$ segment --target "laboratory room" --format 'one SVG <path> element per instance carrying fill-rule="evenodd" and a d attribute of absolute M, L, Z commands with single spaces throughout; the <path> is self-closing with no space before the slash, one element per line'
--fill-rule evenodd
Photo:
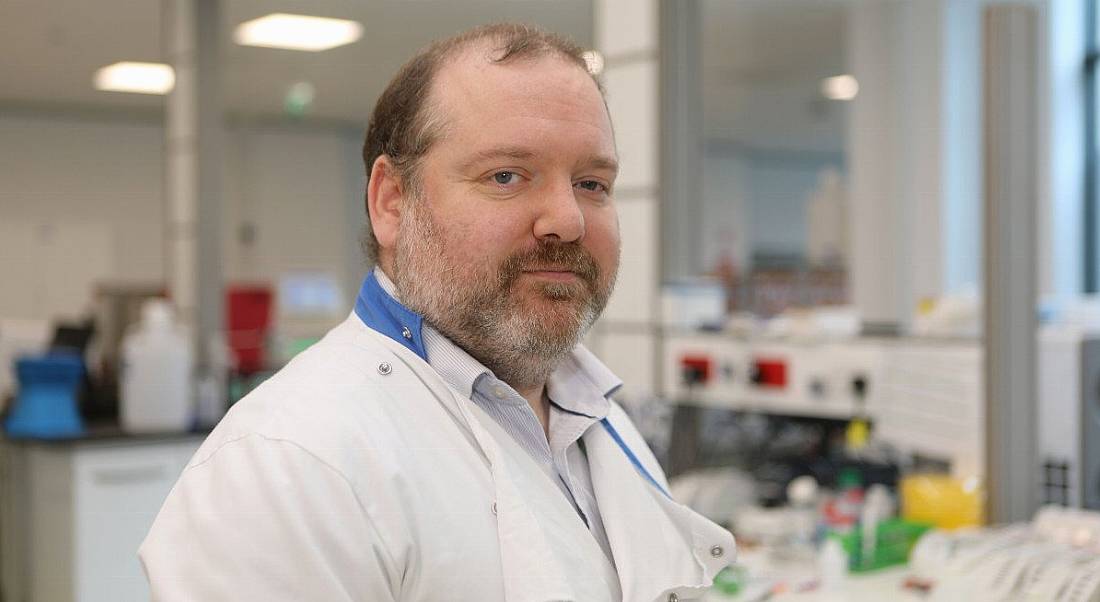
<path fill-rule="evenodd" d="M 0 3 L 0 602 L 261 601 L 754 602 L 759 601 L 1100 602 L 1100 45 L 1098 0 L 49 0 Z"/>

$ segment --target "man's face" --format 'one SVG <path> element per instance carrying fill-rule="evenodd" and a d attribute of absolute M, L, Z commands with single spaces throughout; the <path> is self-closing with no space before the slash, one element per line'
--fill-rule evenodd
<path fill-rule="evenodd" d="M 441 67 L 430 99 L 442 124 L 442 134 L 420 164 L 420 197 L 405 201 L 395 253 L 393 275 L 404 302 L 507 382 L 517 387 L 539 385 L 563 356 L 569 352 L 605 306 L 617 272 L 620 248 L 617 215 L 610 192 L 618 169 L 611 124 L 596 85 L 582 69 L 555 56 L 493 65 L 481 52 L 472 51 Z"/>

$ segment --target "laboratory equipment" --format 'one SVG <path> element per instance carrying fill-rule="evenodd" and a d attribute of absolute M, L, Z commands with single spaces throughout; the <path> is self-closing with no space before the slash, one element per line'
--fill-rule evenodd
<path fill-rule="evenodd" d="M 194 400 L 192 386 L 194 360 L 190 342 L 183 330 L 174 323 L 171 307 L 166 300 L 152 299 L 143 306 L 141 325 L 125 338 L 122 347 L 123 362 L 120 411 L 121 425 L 125 431 L 133 433 L 174 431 L 179 432 L 190 430 L 194 417 Z"/>
<path fill-rule="evenodd" d="M 77 407 L 76 392 L 84 372 L 83 362 L 78 355 L 70 353 L 53 353 L 42 356 L 21 358 L 16 361 L 16 371 L 19 383 L 19 393 L 11 413 L 5 422 L 5 430 L 10 437 L 51 439 L 76 437 L 83 434 L 84 428 Z"/>
<path fill-rule="evenodd" d="M 153 282 L 98 282 L 95 287 L 94 315 L 96 331 L 96 342 L 93 350 L 88 357 L 88 366 L 96 381 L 95 393 L 84 401 L 84 415 L 91 421 L 117 421 L 119 417 L 120 368 L 122 361 L 122 343 L 126 333 L 140 321 L 142 306 L 148 299 L 165 298 L 165 287 L 163 283 Z"/>
<path fill-rule="evenodd" d="M 882 369 L 881 343 L 865 339 L 841 340 L 822 339 L 796 340 L 776 340 L 757 337 L 741 337 L 718 333 L 668 333 L 664 341 L 663 391 L 665 396 L 678 402 L 787 415 L 842 419 L 873 413 L 881 393 L 879 385 Z"/>
<path fill-rule="evenodd" d="M 1038 442 L 1042 467 L 1042 502 L 1100 510 L 1100 332 L 1067 325 L 1046 327 L 1041 331 L 1038 382 L 1039 399 L 1042 407 L 1038 414 Z"/>
<path fill-rule="evenodd" d="M 914 548 L 909 566 L 916 576 L 933 584 L 929 601 L 982 600 L 1100 602 L 1100 514 L 1050 506 L 1041 509 L 1030 523 L 1010 525 L 987 529 L 950 532 L 938 531 L 926 534 Z"/>
<path fill-rule="evenodd" d="M 949 339 L 853 337 L 786 338 L 749 337 L 726 334 L 669 332 L 665 334 L 662 395 L 676 403 L 754 411 L 773 415 L 841 420 L 862 419 L 871 423 L 875 440 L 886 442 L 905 455 L 920 458 L 942 467 L 959 479 L 981 478 L 984 471 L 984 393 L 981 342 L 973 339 Z"/>
<path fill-rule="evenodd" d="M 48 320 L 20 320 L 0 317 L 0 412 L 4 411 L 9 398 L 14 396 L 17 382 L 15 371 L 15 361 L 17 357 L 43 354 L 47 349 L 53 329 Z"/>
<path fill-rule="evenodd" d="M 984 524 L 984 495 L 976 479 L 960 480 L 949 475 L 948 474 L 912 474 L 901 479 L 899 486 L 902 517 L 910 520 L 929 523 L 938 528 L 947 529 L 956 529 L 962 527 L 974 527 Z"/>
<path fill-rule="evenodd" d="M 251 374 L 265 368 L 267 363 L 266 350 L 266 341 L 270 323 L 272 300 L 271 290 L 265 286 L 234 285 L 229 287 L 226 300 L 227 337 L 237 371 L 243 374 Z"/>

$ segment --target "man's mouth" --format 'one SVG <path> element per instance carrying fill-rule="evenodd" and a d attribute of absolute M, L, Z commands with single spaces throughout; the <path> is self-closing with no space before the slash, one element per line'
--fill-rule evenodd
<path fill-rule="evenodd" d="M 524 269 L 522 273 L 540 278 L 557 281 L 570 281 L 578 279 L 578 275 L 573 270 L 565 268 L 547 267 Z"/>

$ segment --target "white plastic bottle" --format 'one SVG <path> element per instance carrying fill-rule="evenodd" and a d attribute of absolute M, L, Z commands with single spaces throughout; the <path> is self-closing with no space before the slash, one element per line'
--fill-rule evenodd
<path fill-rule="evenodd" d="M 140 326 L 126 336 L 122 345 L 122 365 L 120 400 L 120 420 L 123 430 L 132 433 L 165 432 L 173 431 L 181 432 L 190 430 L 194 418 L 193 373 L 193 353 L 187 335 L 174 323 L 172 307 L 165 299 L 149 300 L 143 307 Z"/>

